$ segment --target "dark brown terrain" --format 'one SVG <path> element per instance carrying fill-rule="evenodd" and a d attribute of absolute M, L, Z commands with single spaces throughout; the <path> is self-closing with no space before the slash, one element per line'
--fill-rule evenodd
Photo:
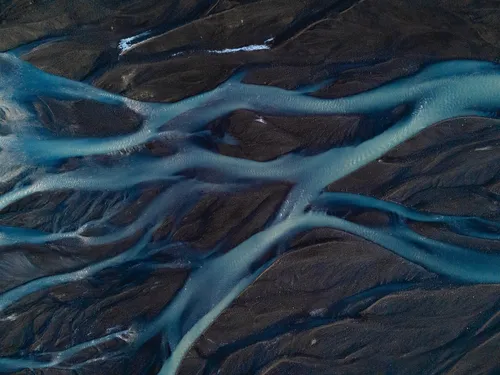
<path fill-rule="evenodd" d="M 44 71 L 89 84 L 129 98 L 151 102 L 174 102 L 215 88 L 240 68 L 248 71 L 245 82 L 294 89 L 336 77 L 335 81 L 313 95 L 332 99 L 358 93 L 411 74 L 427 64 L 448 59 L 473 59 L 500 62 L 500 0 L 329 0 L 202 1 L 106 0 L 79 1 L 59 0 L 0 0 L 0 51 L 18 49 L 21 58 Z M 366 240 L 337 230 L 320 228 L 296 236 L 286 244 L 288 250 L 230 305 L 195 343 L 182 362 L 178 375 L 193 375 L 476 374 L 500 374 L 500 286 L 495 284 L 470 284 L 434 273 Z M 448 120 L 430 127 L 381 158 L 327 187 L 327 191 L 357 193 L 397 203 L 425 212 L 479 217 L 495 221 L 500 220 L 500 119 L 468 117 Z M 88 279 L 66 283 L 26 297 L 0 313 L 0 357 L 20 357 L 33 351 L 52 352 L 107 334 L 105 329 L 155 317 L 182 287 L 189 273 L 184 269 L 160 269 L 138 278 L 134 263 L 117 269 L 106 269 Z M 295 151 L 310 154 L 371 138 L 389 127 L 406 112 L 404 107 L 374 115 L 287 117 L 239 110 L 206 125 L 211 135 L 231 135 L 239 144 L 199 139 L 212 149 L 227 156 L 264 162 Z M 200 194 L 197 205 L 183 208 L 181 218 L 165 214 L 164 224 L 154 235 L 154 242 L 170 238 L 184 245 L 175 251 L 198 255 L 217 247 L 220 252 L 228 251 L 265 227 L 289 192 L 292 183 L 283 180 L 236 192 Z M 168 182 L 152 182 L 133 192 L 83 192 L 66 190 L 34 194 L 0 211 L 0 224 L 49 231 L 75 230 L 83 221 L 103 217 L 105 208 L 119 201 L 131 202 L 104 227 L 89 228 L 92 233 L 108 233 L 131 224 L 154 198 L 172 188 Z M 0 250 L 0 292 L 44 276 L 73 270 L 119 253 L 139 240 L 140 230 L 118 243 L 92 247 L 68 240 L 42 245 L 10 245 Z M 124 108 L 92 102 L 40 98 L 32 104 L 46 130 L 62 136 L 97 137 L 132 133 L 141 126 L 141 116 Z M 155 337 L 133 353 L 69 368 L 109 348 L 96 346 L 67 366 L 12 371 L 11 375 L 157 375 L 163 359 L 161 338 Z M 499 241 L 471 239 L 433 223 L 413 222 L 412 229 L 425 236 L 487 252 L 500 252 Z M 376 228 L 387 226 L 391 215 L 374 210 L 349 210 L 342 216 L 351 221 Z M 160 157 L 171 154 L 170 144 L 160 140 L 147 143 L 138 153 Z M 153 35 L 122 53 L 120 40 L 148 31 Z M 262 46 L 262 50 L 215 53 L 250 45 Z M 81 162 L 70 159 L 58 167 L 69 171 Z M 96 157 L 96 163 L 111 163 L 113 156 Z M 105 344 L 117 348 L 124 343 L 116 340 Z M 2 193 L 10 189 L 6 180 L 1 182 Z"/>

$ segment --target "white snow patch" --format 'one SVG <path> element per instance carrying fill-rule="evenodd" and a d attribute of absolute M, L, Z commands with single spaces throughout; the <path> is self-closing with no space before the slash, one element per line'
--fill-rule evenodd
<path fill-rule="evenodd" d="M 127 38 L 121 39 L 118 46 L 122 53 L 128 50 L 138 43 L 133 43 L 137 40 L 145 36 L 147 36 L 151 34 L 150 30 L 145 32 L 141 33 Z"/>
<path fill-rule="evenodd" d="M 13 313 L 14 314 L 9 315 L 4 318 L 0 319 L 0 321 L 14 321 L 18 318 L 17 314 Z"/>
<path fill-rule="evenodd" d="M 314 310 L 313 310 L 309 312 L 309 315 L 313 317 L 321 316 L 327 312 L 327 309 L 325 308 L 319 308 Z"/>
<path fill-rule="evenodd" d="M 218 54 L 222 54 L 233 53 L 243 51 L 251 51 L 266 50 L 270 49 L 270 47 L 264 44 L 260 45 L 251 45 L 235 48 L 228 48 L 220 50 L 208 50 L 208 52 Z"/>

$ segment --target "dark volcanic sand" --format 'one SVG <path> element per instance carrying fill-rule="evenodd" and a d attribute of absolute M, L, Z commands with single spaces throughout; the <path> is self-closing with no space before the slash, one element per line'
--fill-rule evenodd
<path fill-rule="evenodd" d="M 335 98 L 358 93 L 410 74 L 435 61 L 454 59 L 474 59 L 498 62 L 500 54 L 500 0 L 349 1 L 289 0 L 249 1 L 132 1 L 128 0 L 54 1 L 0 0 L 0 51 L 16 49 L 20 58 L 47 72 L 80 81 L 132 99 L 155 102 L 174 102 L 217 87 L 239 69 L 248 69 L 245 82 L 294 89 L 336 77 L 336 81 L 314 92 L 316 97 Z M 423 374 L 498 374 L 500 286 L 493 284 L 468 284 L 424 269 L 369 241 L 337 230 L 319 228 L 296 236 L 283 245 L 287 250 L 221 314 L 190 348 L 177 372 L 182 375 Z M 465 117 L 440 122 L 353 173 L 325 187 L 327 191 L 361 194 L 405 205 L 422 212 L 479 217 L 497 222 L 500 217 L 500 125 L 496 118 Z M 33 353 L 55 352 L 107 334 L 107 330 L 155 318 L 182 287 L 190 272 L 183 267 L 142 272 L 141 264 L 132 262 L 100 271 L 89 278 L 51 287 L 23 298 L 0 313 L 0 357 L 27 358 Z M 208 132 L 194 141 L 223 155 L 262 162 L 293 152 L 312 155 L 336 146 L 355 145 L 384 131 L 408 113 L 403 106 L 388 112 L 342 116 L 294 116 L 266 115 L 242 108 L 207 124 Z M 149 261 L 169 261 L 180 254 L 187 262 L 215 250 L 224 253 L 264 228 L 272 219 L 292 186 L 290 181 L 278 181 L 229 192 L 200 193 L 193 204 L 182 206 L 175 217 L 166 211 L 150 242 L 174 241 L 178 244 L 171 254 L 156 254 Z M 0 211 L 0 225 L 56 232 L 71 231 L 116 209 L 103 225 L 86 228 L 86 236 L 113 233 L 135 221 L 154 198 L 172 189 L 173 182 L 154 181 L 129 191 L 94 191 L 62 190 L 31 194 Z M 13 244 L 0 250 L 0 292 L 42 277 L 76 270 L 115 255 L 139 242 L 142 228 L 116 243 L 90 246 L 81 241 L 61 240 L 43 244 Z M 40 122 L 36 132 L 66 137 L 104 137 L 135 132 L 142 125 L 142 116 L 122 106 L 38 96 L 31 105 Z M 120 349 L 126 340 L 117 339 L 81 352 L 54 368 L 25 369 L 8 372 L 13 375 L 156 375 L 169 352 L 159 334 L 133 352 L 92 362 L 106 352 Z M 466 237 L 436 223 L 409 222 L 414 231 L 426 237 L 491 253 L 500 251 L 499 241 Z M 338 215 L 350 221 L 377 228 L 388 226 L 393 216 L 378 210 L 344 208 Z M 84 163 L 112 166 L 118 154 L 69 158 L 49 170 L 72 170 Z M 160 158 L 174 154 L 177 148 L 167 140 L 155 140 L 129 152 Z M 155 36 L 121 53 L 120 40 L 149 30 Z M 211 52 L 251 45 L 267 45 L 267 49 L 226 53 Z M 0 179 L 2 194 L 22 179 Z M 210 180 L 203 172 L 190 170 L 184 175 Z"/>

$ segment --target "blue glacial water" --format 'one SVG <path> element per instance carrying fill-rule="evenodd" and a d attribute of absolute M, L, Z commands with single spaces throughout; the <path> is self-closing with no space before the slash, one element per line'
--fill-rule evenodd
<path fill-rule="evenodd" d="M 262 230 L 231 250 L 223 253 L 215 250 L 191 263 L 189 278 L 169 304 L 151 321 L 133 324 L 128 328 L 57 352 L 0 358 L 0 371 L 54 367 L 90 347 L 120 337 L 129 344 L 124 351 L 134 351 L 157 334 L 163 334 L 172 352 L 165 360 L 160 374 L 174 374 L 190 346 L 227 306 L 276 259 L 275 248 L 301 232 L 318 227 L 335 228 L 371 241 L 418 265 L 451 279 L 475 283 L 500 283 L 500 255 L 482 252 L 433 240 L 414 232 L 405 224 L 406 220 L 444 224 L 456 233 L 486 239 L 499 239 L 499 223 L 477 218 L 423 213 L 392 203 L 354 194 L 325 192 L 325 187 L 381 157 L 390 150 L 430 126 L 447 119 L 465 116 L 494 117 L 500 107 L 500 66 L 493 63 L 466 60 L 444 62 L 427 66 L 413 76 L 400 79 L 364 93 L 337 99 L 318 98 L 310 94 L 319 86 L 297 91 L 244 83 L 245 72 L 240 72 L 213 90 L 173 103 L 143 103 L 105 92 L 85 84 L 46 74 L 23 62 L 14 55 L 0 54 L 0 107 L 2 135 L 0 139 L 0 171 L 4 181 L 23 173 L 26 177 L 0 196 L 0 210 L 36 193 L 73 189 L 79 191 L 122 191 L 148 182 L 171 181 L 173 188 L 155 198 L 138 219 L 122 229 L 101 235 L 89 236 L 85 230 L 106 221 L 109 217 L 82 224 L 77 230 L 49 232 L 15 227 L 0 227 L 0 245 L 52 243 L 61 240 L 75 240 L 84 245 L 112 244 L 142 230 L 142 239 L 117 255 L 93 263 L 75 271 L 39 278 L 8 290 L 0 295 L 0 312 L 29 295 L 57 285 L 87 278 L 103 270 L 133 261 L 146 260 L 156 253 L 176 244 L 164 243 L 154 250 L 147 246 L 166 212 L 178 213 L 186 202 L 196 202 L 203 194 L 220 191 L 229 192 L 268 181 L 288 181 L 294 185 L 274 218 Z M 356 145 L 332 148 L 315 155 L 289 154 L 267 162 L 260 162 L 229 157 L 204 148 L 193 140 L 195 135 L 206 133 L 208 123 L 241 108 L 264 114 L 291 116 L 320 115 L 369 114 L 390 110 L 405 104 L 411 110 L 388 130 Z M 125 106 L 144 118 L 141 128 L 131 134 L 106 137 L 64 137 L 41 131 L 38 116 L 30 102 L 39 97 L 48 97 L 64 100 L 92 100 L 111 106 Z M 349 206 L 380 210 L 399 218 L 391 227 L 374 229 L 329 214 L 336 206 Z M 160 158 L 133 153 L 136 148 L 156 138 L 167 139 L 177 147 L 172 155 Z M 192 169 L 214 171 L 217 181 L 203 181 L 197 178 L 187 178 L 182 173 Z M 82 161 L 77 168 L 62 171 L 56 167 L 67 159 L 80 157 Z M 92 156 L 119 155 L 116 162 L 106 165 L 92 162 Z M 172 268 L 181 265 L 173 261 Z"/>

